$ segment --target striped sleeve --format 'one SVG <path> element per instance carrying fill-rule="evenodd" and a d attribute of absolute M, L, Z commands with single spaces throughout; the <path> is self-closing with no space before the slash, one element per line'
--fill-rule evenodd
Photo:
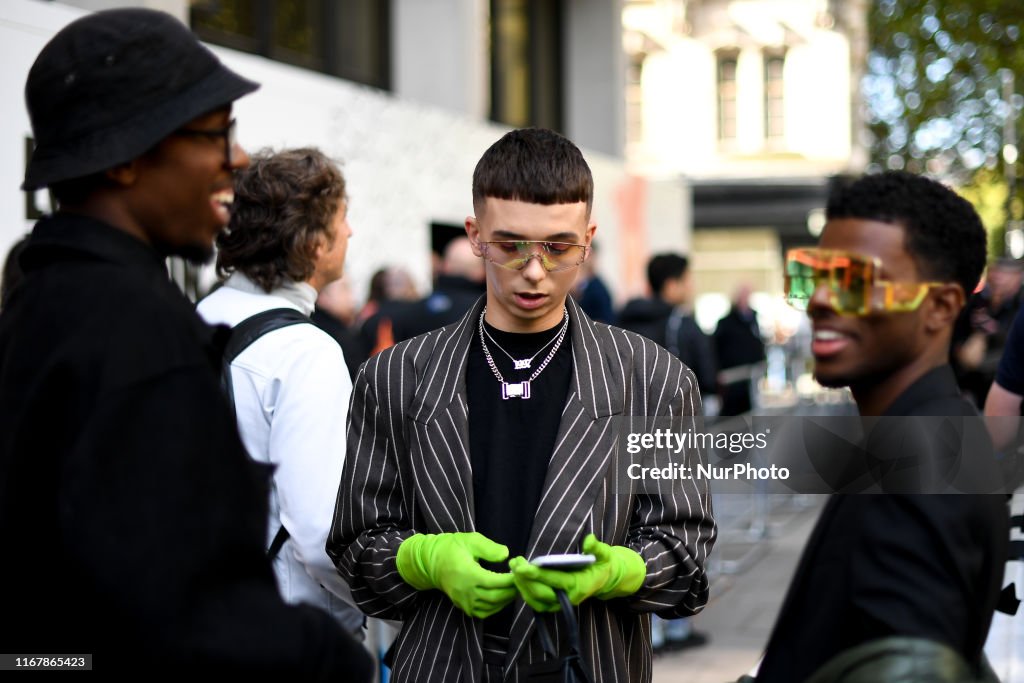
<path fill-rule="evenodd" d="M 710 492 L 706 481 L 694 479 L 676 479 L 670 488 L 659 488 L 658 493 L 637 493 L 634 500 L 626 545 L 639 553 L 646 563 L 647 575 L 640 589 L 628 599 L 630 608 L 637 611 L 654 612 L 665 618 L 684 617 L 701 611 L 707 602 L 709 591 L 706 563 L 717 533 L 712 511 Z M 696 376 L 692 371 L 659 347 L 645 344 L 647 352 L 652 355 L 648 386 L 647 415 L 671 418 L 676 430 L 698 429 L 696 421 L 702 411 Z M 684 465 L 694 471 L 703 456 L 698 448 L 683 451 Z M 670 463 L 667 452 L 656 457 L 656 468 L 678 463 L 679 455 L 673 455 Z"/>
<path fill-rule="evenodd" d="M 418 592 L 400 577 L 396 565 L 398 546 L 412 534 L 412 525 L 402 494 L 402 474 L 397 455 L 403 448 L 400 416 L 392 415 L 389 402 L 379 403 L 375 389 L 382 386 L 386 392 L 390 386 L 389 375 L 402 372 L 401 354 L 383 352 L 368 362 L 359 370 L 353 390 L 349 416 L 348 451 L 335 508 L 334 518 L 327 544 L 327 551 L 343 576 L 350 584 L 354 601 L 368 616 L 400 620 L 416 605 Z"/>

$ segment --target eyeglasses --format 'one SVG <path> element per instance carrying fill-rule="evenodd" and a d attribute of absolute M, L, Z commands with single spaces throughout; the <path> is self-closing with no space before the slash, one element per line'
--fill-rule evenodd
<path fill-rule="evenodd" d="M 231 167 L 233 164 L 233 150 L 237 142 L 236 119 L 231 119 L 226 128 L 208 129 L 179 129 L 172 134 L 177 135 L 211 138 L 223 138 L 225 145 L 225 160 L 226 166 Z"/>
<path fill-rule="evenodd" d="M 879 258 L 844 251 L 809 248 L 791 249 L 787 254 L 785 268 L 785 295 L 788 303 L 799 310 L 807 310 L 809 302 L 817 288 L 822 285 L 827 286 L 830 306 L 841 315 L 863 316 L 875 311 L 900 312 L 917 310 L 931 288 L 947 284 L 939 282 L 894 282 L 880 279 L 881 262 Z"/>
<path fill-rule="evenodd" d="M 479 243 L 485 259 L 496 265 L 513 270 L 523 270 L 532 258 L 536 258 L 547 272 L 555 272 L 569 269 L 578 266 L 585 260 L 588 249 L 587 245 L 557 242 L 539 241 L 485 241 Z"/>

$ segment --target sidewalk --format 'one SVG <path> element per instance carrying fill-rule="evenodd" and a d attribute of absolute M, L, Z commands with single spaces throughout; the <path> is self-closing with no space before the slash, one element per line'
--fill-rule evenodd
<path fill-rule="evenodd" d="M 724 572 L 712 578 L 711 598 L 704 612 L 694 620 L 694 628 L 711 636 L 709 644 L 703 647 L 655 657 L 653 683 L 722 683 L 732 681 L 750 670 L 760 657 L 802 550 L 826 498 L 826 496 L 803 497 L 802 503 L 772 501 L 773 508 L 767 515 L 767 538 L 754 542 L 727 520 L 729 501 L 715 501 L 716 513 L 725 513 L 720 524 L 720 537 L 713 552 L 716 565 L 730 565 L 750 551 L 750 560 L 736 573 Z"/>

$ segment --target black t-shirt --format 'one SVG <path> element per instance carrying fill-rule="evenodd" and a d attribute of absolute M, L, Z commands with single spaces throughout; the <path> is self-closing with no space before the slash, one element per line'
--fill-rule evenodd
<path fill-rule="evenodd" d="M 530 386 L 531 397 L 503 399 L 501 385 L 487 363 L 478 333 L 474 334 L 469 354 L 466 379 L 469 410 L 470 459 L 473 471 L 475 529 L 492 540 L 508 546 L 511 558 L 525 553 L 568 392 L 572 370 L 571 335 L 568 331 L 555 356 Z M 523 334 L 503 332 L 485 323 L 486 330 L 497 343 L 487 339 L 487 346 L 498 369 L 506 382 L 522 382 L 534 374 L 553 347 L 547 347 L 534 358 L 529 369 L 516 370 L 512 361 L 501 347 L 518 359 L 529 358 L 560 333 L 561 321 L 553 328 L 542 332 Z M 510 606 L 485 621 L 485 634 L 507 637 L 511 627 L 512 611 Z M 502 572 L 509 571 L 506 562 L 488 568 Z"/>

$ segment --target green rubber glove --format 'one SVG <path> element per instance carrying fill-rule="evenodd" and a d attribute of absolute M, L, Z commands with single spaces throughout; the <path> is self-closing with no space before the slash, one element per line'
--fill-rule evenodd
<path fill-rule="evenodd" d="M 498 612 L 515 598 L 516 590 L 511 573 L 492 572 L 480 566 L 479 561 L 500 562 L 508 558 L 508 549 L 476 532 L 457 532 L 437 534 L 414 534 L 399 545 L 396 561 L 397 569 L 402 579 L 418 590 L 440 589 L 467 615 L 477 618 L 486 618 Z"/>
<path fill-rule="evenodd" d="M 559 611 L 560 606 L 554 591 L 560 589 L 566 592 L 572 604 L 577 605 L 588 598 L 608 599 L 632 595 L 640 588 L 646 575 L 646 563 L 637 552 L 622 546 L 613 546 L 600 542 L 592 533 L 583 540 L 582 551 L 596 556 L 595 563 L 585 568 L 569 571 L 539 568 L 521 557 L 514 558 L 509 564 L 517 588 L 526 603 L 536 611 L 545 612 Z"/>

